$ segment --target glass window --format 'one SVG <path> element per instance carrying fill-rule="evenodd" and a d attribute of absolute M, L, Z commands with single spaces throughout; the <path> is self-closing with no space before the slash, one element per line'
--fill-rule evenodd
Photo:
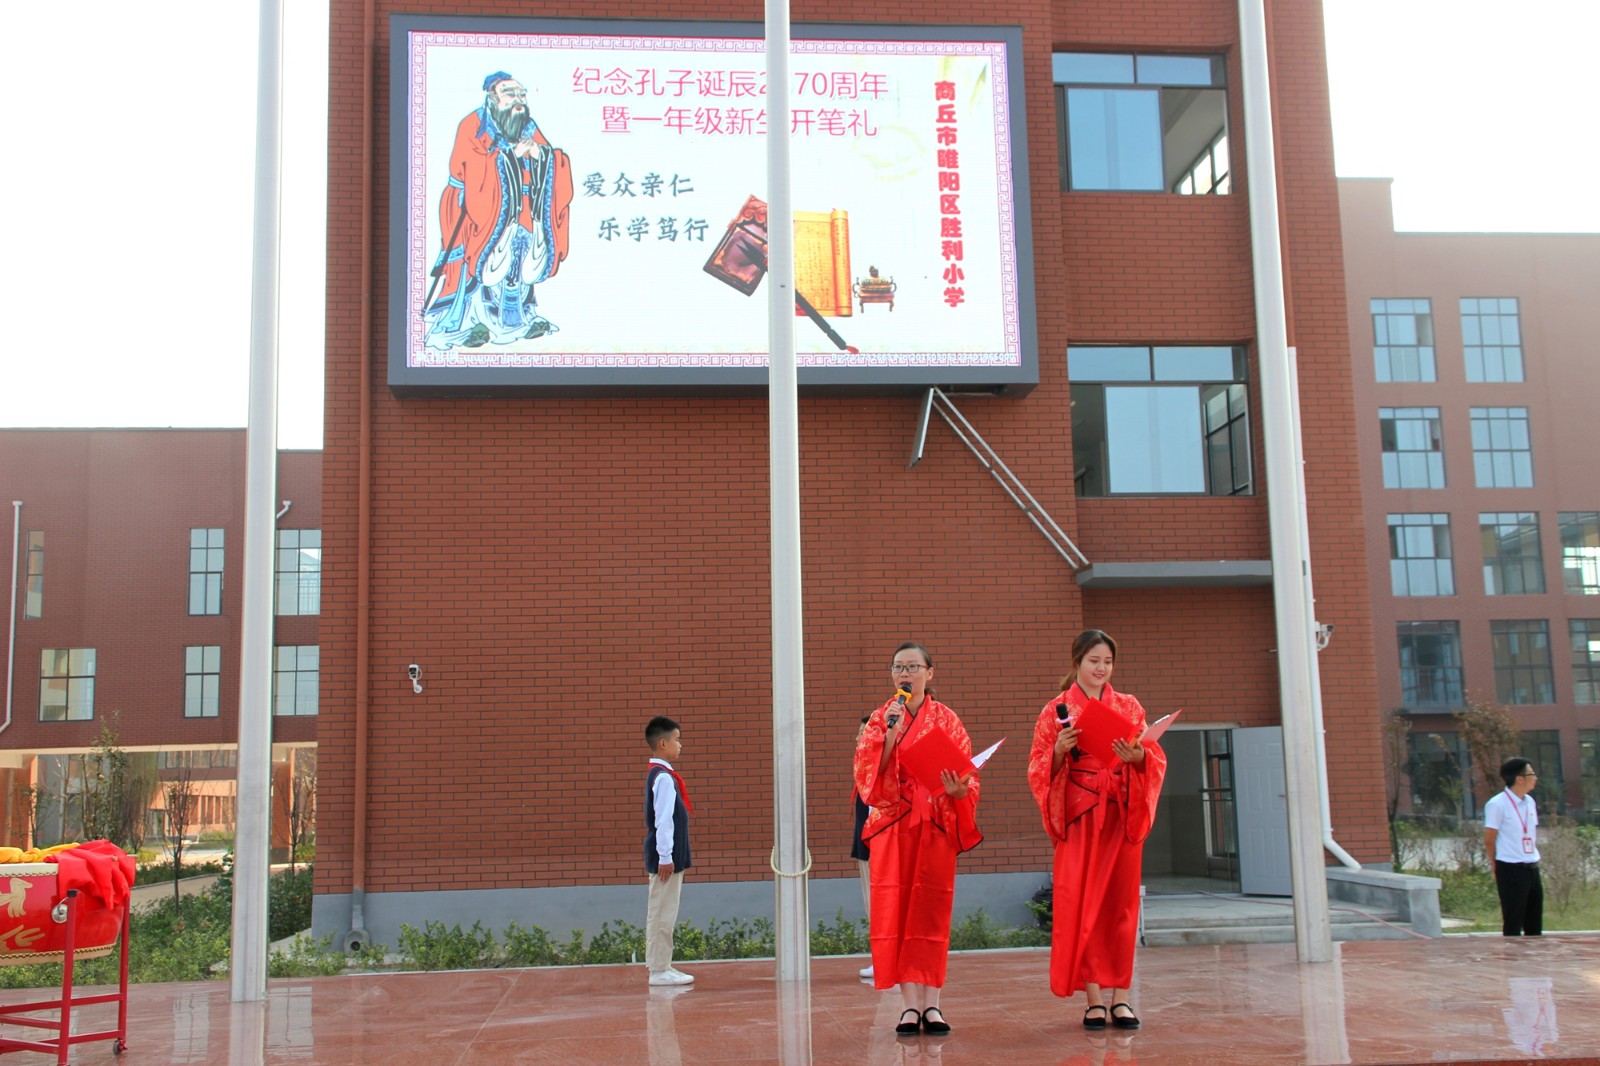
<path fill-rule="evenodd" d="M 1520 736 L 1520 755 L 1529 759 L 1539 774 L 1533 795 L 1541 815 L 1566 814 L 1565 790 L 1561 757 L 1560 733 L 1556 730 L 1522 730 Z"/>
<path fill-rule="evenodd" d="M 1397 596 L 1445 596 L 1454 595 L 1449 518 L 1447 514 L 1389 514 L 1387 518 L 1390 547 L 1392 595 Z"/>
<path fill-rule="evenodd" d="M 1397 632 L 1403 706 L 1408 707 L 1458 707 L 1464 704 L 1459 626 L 1456 621 L 1414 621 L 1397 623 Z"/>
<path fill-rule="evenodd" d="M 219 712 L 221 646 L 190 646 L 185 648 L 185 717 L 217 717 Z"/>
<path fill-rule="evenodd" d="M 1073 440 L 1076 490 L 1082 496 L 1178 494 L 1234 495 L 1252 492 L 1247 390 L 1243 381 L 1247 365 L 1241 348 L 1195 346 L 1094 348 L 1074 346 L 1068 352 L 1069 377 L 1072 382 Z"/>
<path fill-rule="evenodd" d="M 1484 566 L 1485 594 L 1492 595 L 1543 594 L 1545 586 L 1539 537 L 1538 514 L 1528 512 L 1506 512 L 1502 513 L 1481 513 L 1479 517 Z"/>
<path fill-rule="evenodd" d="M 1442 427 L 1438 407 L 1388 408 L 1379 408 L 1384 488 L 1444 488 L 1446 483 L 1442 450 Z"/>
<path fill-rule="evenodd" d="M 1372 299 L 1370 303 L 1374 334 L 1375 378 L 1380 382 L 1432 382 L 1437 380 L 1430 299 Z"/>
<path fill-rule="evenodd" d="M 216 615 L 221 613 L 224 548 L 224 530 L 217 528 L 195 528 L 190 531 L 189 571 L 190 580 L 189 615 Z"/>
<path fill-rule="evenodd" d="M 275 595 L 278 615 L 317 615 L 320 611 L 320 530 L 280 530 L 277 535 L 276 572 Z"/>
<path fill-rule="evenodd" d="M 318 714 L 319 646 L 280 646 L 274 649 L 274 714 L 278 716 L 308 716 Z"/>
<path fill-rule="evenodd" d="M 1187 195 L 1231 192 L 1225 64 L 1216 57 L 1056 53 L 1052 60 L 1059 115 L 1063 117 L 1063 187 L 1075 190 L 1162 191 Z"/>
<path fill-rule="evenodd" d="M 1471 421 L 1476 487 L 1532 487 L 1534 483 L 1527 407 L 1476 407 L 1471 409 Z"/>
<path fill-rule="evenodd" d="M 36 619 L 42 617 L 42 600 L 44 569 L 44 531 L 29 531 L 27 538 L 27 553 L 24 604 L 24 619 Z"/>
<path fill-rule="evenodd" d="M 1514 298 L 1462 298 L 1460 304 L 1466 378 L 1467 382 L 1520 382 L 1524 380 L 1518 300 Z"/>
<path fill-rule="evenodd" d="M 1558 514 L 1562 549 L 1563 582 L 1566 593 L 1578 595 L 1600 595 L 1600 512 L 1562 512 Z"/>
<path fill-rule="evenodd" d="M 1578 704 L 1600 704 L 1600 619 L 1569 619 L 1569 630 L 1571 653 L 1571 662 L 1574 678 L 1574 702 Z"/>
<path fill-rule="evenodd" d="M 1491 632 L 1498 702 L 1508 705 L 1546 704 L 1555 702 L 1548 621 L 1540 620 L 1491 621 Z"/>
<path fill-rule="evenodd" d="M 1468 752 L 1457 731 L 1410 733 L 1406 736 L 1407 749 L 1406 773 L 1411 783 L 1411 804 L 1414 813 L 1439 817 L 1468 817 L 1475 808 L 1472 802 Z"/>
<path fill-rule="evenodd" d="M 94 696 L 96 649 L 44 649 L 41 654 L 39 716 L 41 721 L 63 721 L 92 720 L 94 716 Z"/>
<path fill-rule="evenodd" d="M 1588 814 L 1600 814 L 1600 729 L 1579 729 L 1578 733 L 1580 774 L 1583 799 L 1585 810 Z"/>

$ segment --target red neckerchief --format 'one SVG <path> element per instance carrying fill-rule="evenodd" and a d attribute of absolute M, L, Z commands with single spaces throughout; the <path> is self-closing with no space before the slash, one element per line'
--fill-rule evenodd
<path fill-rule="evenodd" d="M 679 795 L 687 811 L 692 814 L 693 810 L 692 804 L 688 796 L 686 786 L 682 778 L 676 771 L 666 764 L 650 761 L 649 766 L 659 766 L 666 772 L 670 774 L 676 783 Z"/>

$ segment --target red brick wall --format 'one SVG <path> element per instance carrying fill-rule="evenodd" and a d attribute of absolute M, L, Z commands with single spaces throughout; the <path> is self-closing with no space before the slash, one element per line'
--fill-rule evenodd
<path fill-rule="evenodd" d="M 376 136 L 370 205 L 353 131 L 336 123 L 330 175 L 323 698 L 318 891 L 351 888 L 355 671 L 371 673 L 368 891 L 441 887 L 415 856 L 420 849 L 484 860 L 477 886 L 512 887 L 631 881 L 640 862 L 644 720 L 666 712 L 684 725 L 682 768 L 695 795 L 695 862 L 706 880 L 769 877 L 771 756 L 766 399 L 395 399 L 383 384 L 389 11 L 526 14 L 522 4 L 378 5 L 373 86 L 362 86 L 362 4 L 335 0 L 332 12 L 332 113 L 367 113 Z M 905 397 L 804 396 L 800 405 L 810 827 L 817 876 L 849 874 L 849 763 L 857 719 L 888 693 L 885 665 L 899 640 L 921 638 L 936 655 L 936 686 L 980 743 L 1012 738 L 984 781 L 985 846 L 962 861 L 969 873 L 1042 868 L 1048 853 L 1021 769 L 1032 720 L 1065 669 L 1070 641 L 1085 622 L 1123 626 L 1128 687 L 1155 706 L 1184 704 L 1196 720 L 1236 721 L 1236 699 L 1216 681 L 1222 660 L 1266 720 L 1275 687 L 1269 597 L 1263 590 L 1082 595 L 1070 569 L 937 419 L 921 466 L 904 469 L 918 402 Z M 1237 79 L 1233 4 L 1105 3 L 955 3 L 941 21 L 1023 25 L 1042 385 L 1025 398 L 958 400 L 970 420 L 1092 559 L 1267 557 L 1263 500 L 1074 500 L 1064 350 L 1069 341 L 1249 342 L 1253 331 L 1246 200 L 1062 194 L 1049 57 L 1054 48 L 1225 50 Z M 1292 144 L 1291 256 L 1308 404 L 1322 408 L 1307 453 L 1317 455 L 1313 543 L 1330 576 L 1323 615 L 1341 626 L 1329 681 L 1329 721 L 1370 723 L 1372 677 L 1366 631 L 1364 601 L 1333 578 L 1365 574 L 1355 492 L 1337 223 L 1324 81 L 1317 5 L 1295 2 L 1275 30 L 1298 66 L 1281 93 L 1303 97 L 1309 125 Z M 367 664 L 355 662 L 359 402 L 364 387 L 372 401 L 371 649 Z M 1387 858 L 1382 822 L 1359 788 L 1342 786 L 1334 801 L 1349 849 L 1370 862 Z M 608 3 L 585 9 L 594 17 L 761 19 L 760 5 Z M 801 3 L 796 21 L 850 21 L 858 5 Z M 362 210 L 371 215 L 371 306 L 361 303 Z M 921 8 L 877 9 L 875 21 L 914 21 Z M 425 693 L 414 696 L 404 674 L 408 662 L 423 664 Z M 1335 756 L 1340 765 L 1374 758 L 1355 740 Z M 1236 161 L 1243 114 L 1233 94 Z M 373 334 L 362 366 L 362 314 Z"/>
<path fill-rule="evenodd" d="M 27 531 L 45 532 L 43 617 L 24 620 L 20 577 L 12 725 L 0 736 L 0 748 L 31 752 L 92 747 L 104 725 L 113 724 L 125 748 L 234 745 L 238 739 L 239 645 L 243 586 L 245 475 L 244 430 L 0 430 L 0 496 L 23 501 L 20 574 L 25 574 Z M 39 722 L 39 653 L 48 648 L 97 649 L 93 721 Z M 222 615 L 188 615 L 189 530 L 202 527 L 226 529 Z M 319 528 L 321 517 L 320 452 L 285 452 L 280 455 L 278 499 L 294 502 L 280 528 Z M 184 647 L 212 644 L 223 647 L 219 717 L 184 718 Z M 279 618 L 276 638 L 280 643 L 317 644 L 318 617 Z M 281 743 L 315 740 L 315 718 L 274 719 L 274 738 Z"/>

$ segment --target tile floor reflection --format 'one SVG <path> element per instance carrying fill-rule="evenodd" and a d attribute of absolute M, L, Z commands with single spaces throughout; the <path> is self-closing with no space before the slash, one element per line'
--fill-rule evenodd
<path fill-rule="evenodd" d="M 135 986 L 130 992 L 129 1050 L 114 1060 L 109 1044 L 85 1044 L 74 1051 L 73 1063 L 157 1064 L 447 1066 L 769 1063 L 779 1066 L 1070 1066 L 1467 1063 L 1553 1061 L 1600 1063 L 1600 936 L 1573 935 L 1514 941 L 1493 937 L 1342 943 L 1332 964 L 1301 966 L 1289 944 L 1142 948 L 1132 996 L 1143 1030 L 1087 1032 L 1080 1027 L 1081 999 L 1066 1004 L 1048 994 L 1044 951 L 1015 951 L 953 955 L 944 1000 L 954 1030 L 948 1037 L 897 1038 L 892 1030 L 900 1009 L 897 993 L 879 993 L 857 978 L 859 958 L 814 959 L 810 983 L 778 985 L 771 961 L 683 964 L 699 978 L 692 988 L 648 988 L 642 966 L 369 975 L 273 981 L 265 1004 L 230 1004 L 227 982 Z M 54 1061 L 21 1052 L 4 1060 L 7 1066 Z M 17 1003 L 37 994 L 12 990 L 0 996 Z M 94 1007 L 86 1009 L 91 1029 L 103 1024 Z"/>

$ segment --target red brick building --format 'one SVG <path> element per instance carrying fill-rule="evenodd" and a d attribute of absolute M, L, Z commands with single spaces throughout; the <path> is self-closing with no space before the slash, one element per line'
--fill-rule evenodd
<path fill-rule="evenodd" d="M 1540 777 L 1537 795 L 1548 813 L 1600 816 L 1600 486 L 1592 466 L 1600 444 L 1594 412 L 1600 399 L 1592 352 L 1600 318 L 1590 283 L 1600 270 L 1600 236 L 1580 234 L 1442 234 L 1394 232 L 1387 180 L 1341 181 L 1351 338 L 1366 514 L 1380 707 L 1409 719 L 1413 811 L 1474 818 L 1490 795 L 1473 779 L 1458 723 L 1449 716 L 1472 701 L 1509 707 Z"/>
<path fill-rule="evenodd" d="M 803 393 L 799 407 L 811 901 L 818 915 L 853 905 L 849 768 L 857 720 L 887 695 L 886 665 L 900 640 L 921 639 L 935 654 L 939 689 L 980 744 L 1010 738 L 983 776 L 983 847 L 963 858 L 957 905 L 1026 921 L 1022 903 L 1045 878 L 1050 852 L 1025 780 L 1025 751 L 1037 710 L 1057 692 L 1074 635 L 1093 624 L 1122 641 L 1117 682 L 1154 711 L 1188 710 L 1166 745 L 1175 764 L 1146 862 L 1153 886 L 1238 888 L 1241 859 L 1232 793 L 1272 767 L 1232 764 L 1237 731 L 1280 723 L 1256 351 L 1237 4 L 1229 0 L 1176 3 L 957 3 L 938 21 L 1021 27 L 1025 122 L 1039 384 L 1023 395 L 956 395 L 961 411 L 1095 565 L 1075 572 L 937 419 L 919 466 L 905 461 L 926 389 Z M 330 173 L 323 685 L 317 933 L 348 931 L 352 892 L 364 893 L 364 928 L 391 944 L 401 922 L 468 917 L 594 930 L 604 918 L 639 921 L 643 722 L 664 712 L 684 725 L 683 771 L 695 797 L 693 878 L 683 916 L 770 913 L 771 773 L 767 397 L 763 394 L 399 396 L 386 385 L 391 49 L 390 17 L 408 5 L 334 0 L 331 113 L 362 118 L 337 124 Z M 1290 329 L 1298 354 L 1318 617 L 1338 630 L 1321 658 L 1335 839 L 1365 864 L 1390 859 L 1381 796 L 1361 490 L 1320 5 L 1297 0 L 1269 5 Z M 1088 124 L 1069 121 L 1072 105 L 1114 110 L 1138 93 L 1152 120 L 1161 163 L 1148 183 L 1127 177 L 1139 159 L 1106 166 Z M 582 12 L 587 19 L 742 19 L 759 29 L 760 5 L 602 0 Z M 1168 441 L 1184 474 L 1125 458 L 1164 427 L 1127 411 L 1179 411 Z M 795 23 L 863 19 L 859 5 L 817 1 L 794 6 Z M 525 15 L 518 4 L 482 2 L 429 9 L 483 17 Z M 914 24 L 923 8 L 877 5 L 872 20 Z M 1164 374 L 1167 359 L 1192 359 L 1205 370 Z"/>
<path fill-rule="evenodd" d="M 231 827 L 237 747 L 246 453 L 241 429 L 0 429 L 0 492 L 11 505 L 17 561 L 16 592 L 9 626 L 9 719 L 0 735 L 0 788 L 4 788 L 7 844 L 27 840 L 30 830 L 25 787 L 40 790 L 39 836 L 47 842 L 72 838 L 78 760 L 109 726 L 129 753 L 154 753 L 155 769 L 165 777 L 190 763 L 200 797 L 191 825 L 225 829 Z M 294 749 L 314 749 L 317 727 L 321 505 L 321 452 L 281 452 L 277 494 L 287 508 L 280 517 L 274 667 L 277 682 L 273 724 L 275 772 L 282 779 Z M 156 794 L 148 834 L 160 836 L 163 798 Z"/>

